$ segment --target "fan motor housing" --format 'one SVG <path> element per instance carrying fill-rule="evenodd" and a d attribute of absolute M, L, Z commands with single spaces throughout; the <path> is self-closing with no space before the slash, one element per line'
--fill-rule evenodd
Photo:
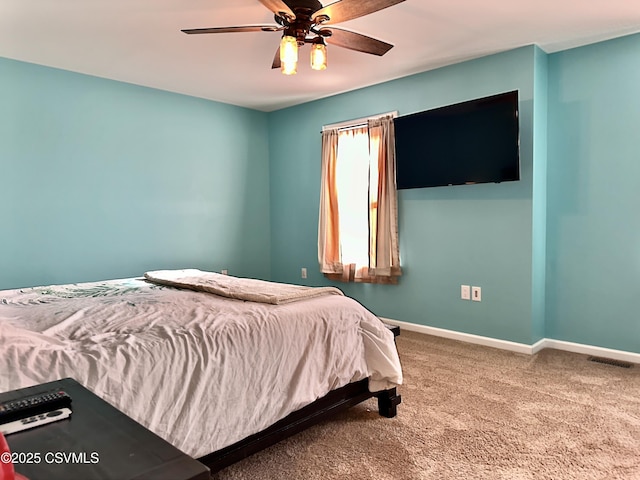
<path fill-rule="evenodd" d="M 313 13 L 323 8 L 323 5 L 317 0 L 282 0 L 293 12 L 297 14 L 296 9 L 307 9 L 310 11 L 309 14 Z"/>
<path fill-rule="evenodd" d="M 286 5 L 292 10 L 295 15 L 295 19 L 291 19 L 286 16 L 275 15 L 276 21 L 280 24 L 286 27 L 285 34 L 296 38 L 299 46 L 305 45 L 306 38 L 314 24 L 313 14 L 324 7 L 318 0 L 283 0 Z M 317 18 L 322 22 L 326 21 L 330 18 L 325 15 L 321 15 Z"/>

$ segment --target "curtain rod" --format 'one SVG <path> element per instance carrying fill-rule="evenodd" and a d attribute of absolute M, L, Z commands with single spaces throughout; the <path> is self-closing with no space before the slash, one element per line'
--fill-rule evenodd
<path fill-rule="evenodd" d="M 394 118 L 398 116 L 398 111 L 394 111 L 361 118 L 352 120 L 345 121 L 323 126 L 322 128 L 322 132 L 331 129 L 339 129 L 359 126 L 362 125 L 367 124 L 368 120 L 375 119 L 387 116 L 393 116 Z"/>

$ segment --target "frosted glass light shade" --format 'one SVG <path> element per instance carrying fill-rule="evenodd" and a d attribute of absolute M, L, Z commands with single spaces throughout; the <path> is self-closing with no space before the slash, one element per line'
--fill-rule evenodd
<path fill-rule="evenodd" d="M 311 68 L 315 70 L 323 70 L 327 68 L 327 53 L 326 46 L 322 43 L 313 43 L 311 51 Z"/>
<path fill-rule="evenodd" d="M 298 45 L 295 37 L 285 35 L 282 38 L 280 44 L 280 50 L 281 70 L 283 74 L 290 75 L 297 73 L 298 49 Z"/>

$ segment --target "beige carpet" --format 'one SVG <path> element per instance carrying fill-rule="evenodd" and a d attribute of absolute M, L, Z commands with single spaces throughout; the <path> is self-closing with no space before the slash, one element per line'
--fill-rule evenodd
<path fill-rule="evenodd" d="M 640 479 L 640 364 L 628 369 L 589 362 L 587 356 L 546 349 L 533 357 L 404 331 L 397 340 L 405 376 L 405 384 L 399 389 L 403 399 L 395 419 L 378 417 L 375 400 L 368 401 L 333 419 L 299 434 L 228 468 L 213 476 L 217 480 L 262 479 L 314 480 L 350 479 L 401 480 L 432 479 L 577 479 Z"/>

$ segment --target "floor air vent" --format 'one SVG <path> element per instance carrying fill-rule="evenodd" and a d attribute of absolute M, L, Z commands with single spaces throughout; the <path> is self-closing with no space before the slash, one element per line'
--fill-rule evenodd
<path fill-rule="evenodd" d="M 591 356 L 587 358 L 589 361 L 599 363 L 620 367 L 625 368 L 631 368 L 632 364 L 628 362 L 607 358 Z"/>

